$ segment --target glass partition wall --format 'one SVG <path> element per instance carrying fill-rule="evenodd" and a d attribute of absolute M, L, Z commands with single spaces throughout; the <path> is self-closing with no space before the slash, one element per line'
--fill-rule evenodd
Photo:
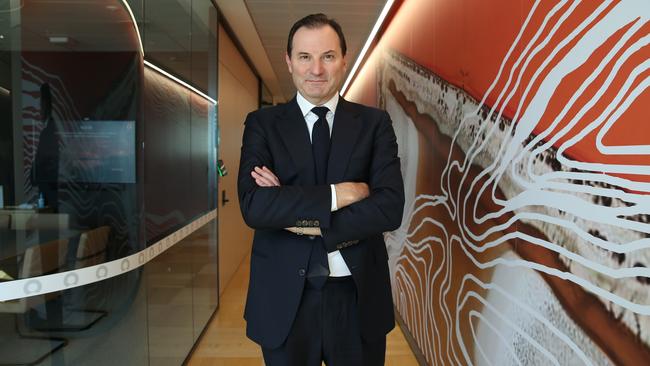
<path fill-rule="evenodd" d="M 216 152 L 217 11 L 210 0 L 103 0 L 76 2 L 13 0 L 0 3 L 0 365 L 181 365 L 218 304 L 215 150 Z"/>

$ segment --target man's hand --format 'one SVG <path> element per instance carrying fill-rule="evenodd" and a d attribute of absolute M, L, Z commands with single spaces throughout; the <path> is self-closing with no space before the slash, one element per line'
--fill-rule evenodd
<path fill-rule="evenodd" d="M 362 200 L 369 196 L 369 188 L 367 184 L 362 182 L 343 182 L 335 185 L 336 194 L 337 200 L 337 205 L 338 209 L 342 208 Z"/>
<path fill-rule="evenodd" d="M 364 199 L 369 196 L 369 188 L 366 183 L 348 182 L 335 184 L 337 206 L 339 209 Z M 296 234 L 303 235 L 322 236 L 321 228 L 307 227 L 304 228 L 290 227 L 285 229 Z"/>
<path fill-rule="evenodd" d="M 337 206 L 340 209 L 347 206 L 362 200 L 369 196 L 369 188 L 367 184 L 362 182 L 343 182 L 335 185 Z M 251 174 L 257 185 L 261 187 L 272 187 L 281 185 L 277 176 L 269 169 L 265 166 L 260 167 L 255 167 Z M 320 228 L 304 228 L 290 227 L 284 229 L 297 234 L 322 236 Z"/>
<path fill-rule="evenodd" d="M 258 186 L 262 187 L 266 187 L 281 186 L 280 182 L 276 175 L 269 169 L 265 166 L 261 167 L 255 167 L 253 171 L 251 171 L 251 175 L 255 181 Z"/>
<path fill-rule="evenodd" d="M 265 166 L 260 167 L 255 167 L 251 174 L 257 185 L 261 187 L 267 187 L 280 186 L 279 180 L 275 174 L 269 169 Z M 319 228 L 305 228 L 290 227 L 284 229 L 291 232 L 296 234 L 305 235 L 316 235 L 321 236 L 321 232 Z"/>

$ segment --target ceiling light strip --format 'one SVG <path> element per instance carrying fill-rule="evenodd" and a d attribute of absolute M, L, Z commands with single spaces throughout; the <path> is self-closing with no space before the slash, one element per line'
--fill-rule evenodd
<path fill-rule="evenodd" d="M 184 86 L 197 94 L 213 104 L 216 105 L 217 101 L 190 84 L 176 77 L 170 73 L 152 63 L 147 60 L 144 60 L 145 65 L 157 71 L 161 74 L 170 79 Z M 144 51 L 143 46 L 142 37 L 140 33 L 137 21 L 131 8 L 126 0 L 122 0 L 122 2 L 131 17 L 134 28 L 137 34 L 139 45 L 140 52 L 143 58 L 144 59 Z"/>
<path fill-rule="evenodd" d="M 341 90 L 341 95 L 344 95 L 346 91 L 354 77 L 370 46 L 373 42 L 377 34 L 390 10 L 395 1 L 396 0 L 388 0 L 385 5 L 380 14 L 373 28 L 360 53 L 356 60 L 354 65 L 349 74 Z"/>
<path fill-rule="evenodd" d="M 188 83 L 182 80 L 168 72 L 156 65 L 145 59 L 144 64 L 150 68 L 155 70 L 161 74 L 174 81 L 184 86 L 202 97 L 208 101 L 215 105 L 218 104 L 216 100 L 210 97 L 195 87 Z"/>

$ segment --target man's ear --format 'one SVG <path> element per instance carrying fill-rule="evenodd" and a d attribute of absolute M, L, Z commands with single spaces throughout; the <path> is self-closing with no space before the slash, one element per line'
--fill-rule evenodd
<path fill-rule="evenodd" d="M 292 70 L 291 59 L 289 55 L 290 54 L 285 53 L 285 61 L 286 61 L 289 72 L 290 73 L 292 73 Z"/>

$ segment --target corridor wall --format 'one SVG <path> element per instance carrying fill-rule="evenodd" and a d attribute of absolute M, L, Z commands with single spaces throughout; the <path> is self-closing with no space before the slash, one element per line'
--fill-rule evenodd
<path fill-rule="evenodd" d="M 220 102 L 218 110 L 219 130 L 219 158 L 223 160 L 230 174 L 220 178 L 219 185 L 220 190 L 219 203 L 220 214 L 218 220 L 220 229 L 218 234 L 220 243 L 219 262 L 219 292 L 223 292 L 237 270 L 250 253 L 254 231 L 247 226 L 243 220 L 237 197 L 237 175 L 241 150 L 241 145 L 246 115 L 259 107 L 259 79 L 247 63 L 228 33 L 219 25 L 219 73 L 218 98 Z"/>
<path fill-rule="evenodd" d="M 650 7 L 643 1 L 405 0 L 345 97 L 386 109 L 391 115 L 398 141 L 406 194 L 406 205 L 402 227 L 386 235 L 396 309 L 429 365 L 472 364 L 512 365 L 517 364 L 644 364 L 650 357 L 650 195 L 650 134 L 648 130 L 650 35 Z"/>

